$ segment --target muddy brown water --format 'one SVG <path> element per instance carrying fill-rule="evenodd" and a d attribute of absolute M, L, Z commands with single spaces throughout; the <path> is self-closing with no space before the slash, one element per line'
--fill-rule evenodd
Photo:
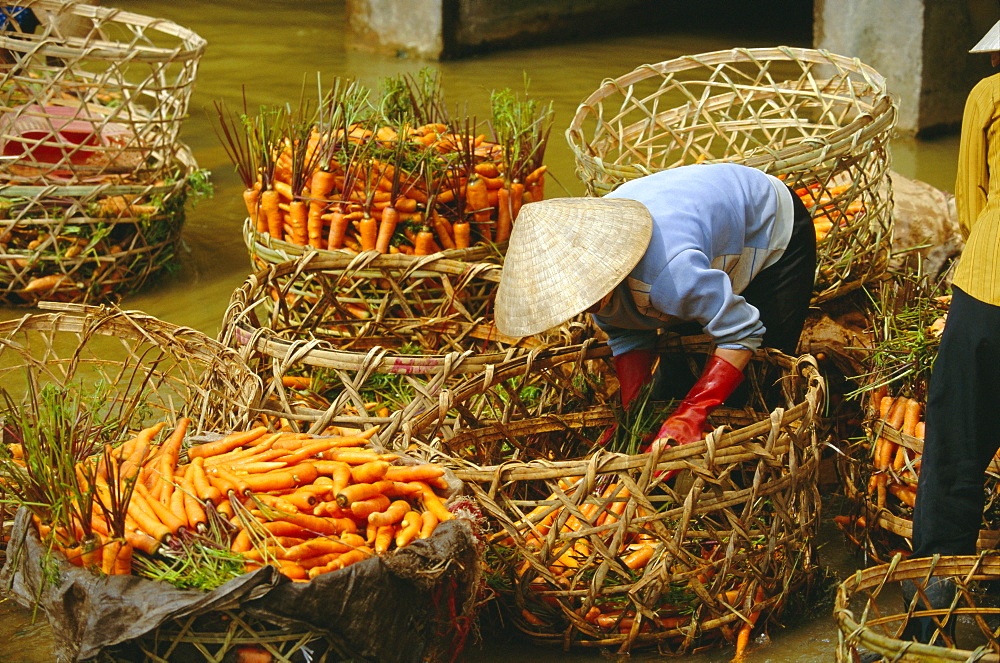
<path fill-rule="evenodd" d="M 283 0 L 268 3 L 234 0 L 135 0 L 103 3 L 142 14 L 169 19 L 200 33 L 208 42 L 182 135 L 201 167 L 211 170 L 215 194 L 187 210 L 182 269 L 123 301 L 121 306 L 216 335 L 231 292 L 245 280 L 251 266 L 242 238 L 241 188 L 208 119 L 214 100 L 224 101 L 232 108 L 240 108 L 244 85 L 250 105 L 296 102 L 304 83 L 314 91 L 318 73 L 328 82 L 333 76 L 352 77 L 376 89 L 379 78 L 418 71 L 429 63 L 353 52 L 343 49 L 344 2 Z M 551 176 L 547 196 L 583 195 L 583 186 L 574 177 L 572 152 L 562 135 L 578 104 L 607 78 L 619 76 L 642 64 L 659 62 L 682 55 L 737 47 L 812 46 L 808 28 L 784 32 L 777 22 L 764 32 L 724 33 L 709 28 L 668 22 L 651 29 L 576 43 L 550 44 L 486 54 L 457 61 L 437 63 L 448 104 L 466 108 L 469 116 L 487 118 L 490 90 L 508 87 L 520 92 L 527 77 L 532 98 L 554 102 L 556 122 L 546 156 Z M 836 645 L 837 628 L 828 610 L 784 628 L 777 624 L 753 643 L 746 663 L 832 661 Z M 896 138 L 892 146 L 894 170 L 950 191 L 954 184 L 957 137 L 949 136 L 932 140 Z M 47 663 L 52 660 L 48 625 L 8 600 L 0 603 L 0 663 Z M 610 653 L 588 650 L 565 652 L 509 639 L 491 639 L 470 648 L 463 660 L 501 663 L 517 657 L 541 661 L 601 661 L 613 657 Z M 858 566 L 859 561 L 827 523 L 837 507 L 827 505 L 819 559 L 841 578 Z M 692 663 L 717 663 L 731 660 L 731 648 L 681 658 Z M 20 317 L 24 309 L 0 309 L 0 319 Z M 631 661 L 660 660 L 656 654 L 636 653 Z"/>

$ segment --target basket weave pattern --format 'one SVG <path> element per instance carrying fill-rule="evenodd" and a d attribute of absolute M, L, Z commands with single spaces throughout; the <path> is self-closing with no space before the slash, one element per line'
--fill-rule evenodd
<path fill-rule="evenodd" d="M 492 325 L 490 306 L 501 268 L 491 263 L 468 263 L 429 255 L 417 260 L 405 255 L 383 255 L 373 251 L 357 255 L 311 253 L 298 260 L 270 266 L 253 275 L 234 292 L 223 321 L 221 342 L 238 350 L 266 384 L 269 415 L 318 433 L 334 422 L 380 425 L 379 439 L 386 441 L 405 423 L 424 411 L 436 411 L 458 383 L 485 371 L 491 374 L 519 357 L 544 358 L 556 352 L 565 361 L 581 351 L 576 338 L 583 329 L 567 328 L 550 336 L 518 339 L 501 336 Z M 291 375 L 310 379 L 310 395 L 282 383 Z M 520 375 L 528 371 L 522 361 Z M 386 406 L 389 415 L 377 413 Z"/>
<path fill-rule="evenodd" d="M 0 323 L 0 381 L 18 403 L 29 378 L 41 385 L 50 384 L 62 387 L 92 387 L 98 380 L 113 388 L 108 400 L 115 402 L 131 398 L 138 392 L 148 408 L 144 426 L 160 421 L 173 421 L 182 416 L 190 417 L 192 430 L 209 432 L 245 429 L 256 410 L 261 389 L 260 383 L 235 353 L 200 332 L 168 323 L 144 314 L 103 307 L 64 306 L 67 312 L 28 314 L 19 319 Z"/>
<path fill-rule="evenodd" d="M 703 441 L 665 450 L 658 456 L 600 452 L 564 461 L 573 443 L 592 443 L 616 419 L 609 408 L 599 406 L 504 422 L 479 422 L 433 443 L 442 444 L 440 462 L 452 462 L 490 521 L 488 576 L 512 622 L 533 640 L 570 647 L 617 647 L 620 652 L 656 645 L 663 653 L 682 654 L 703 646 L 734 639 L 746 616 L 775 614 L 808 579 L 814 567 L 812 546 L 819 515 L 816 475 L 819 457 L 813 417 L 822 399 L 823 382 L 812 362 L 775 355 L 767 359 L 782 367 L 788 406 L 764 415 L 752 409 L 722 409 L 712 418 L 718 428 Z M 477 466 L 463 450 L 469 448 L 518 449 L 526 459 L 507 458 L 488 466 Z M 650 545 L 649 563 L 633 568 L 627 565 L 628 555 Z M 427 439 L 448 429 L 424 426 L 414 437 Z M 526 449 L 552 449 L 548 458 L 527 455 Z M 680 471 L 672 481 L 660 480 L 663 472 Z M 747 371 L 754 382 L 756 369 Z"/>
<path fill-rule="evenodd" d="M 991 626 L 1000 614 L 1000 610 L 978 585 L 982 581 L 995 581 L 1000 574 L 1000 560 L 994 555 L 901 559 L 898 555 L 887 563 L 858 571 L 838 586 L 834 612 L 838 627 L 837 663 L 849 663 L 858 660 L 858 649 L 864 649 L 901 663 L 939 663 L 965 661 L 1000 661 L 1000 642 Z M 902 640 L 901 635 L 909 622 L 916 617 L 932 618 L 936 625 L 944 626 L 948 623 L 958 627 L 957 633 L 961 641 L 949 640 L 934 645 Z M 948 605 L 927 609 L 921 605 L 923 588 L 948 578 L 956 587 L 955 600 Z M 914 605 L 904 603 L 898 592 L 899 583 L 904 580 L 912 581 L 918 588 Z"/>
<path fill-rule="evenodd" d="M 812 214 L 829 216 L 832 229 L 819 240 L 816 299 L 820 301 L 843 293 L 879 276 L 885 270 L 890 246 L 892 197 L 889 179 L 889 141 L 896 118 L 896 106 L 881 75 L 859 61 L 823 51 L 785 48 L 739 49 L 694 55 L 640 67 L 613 80 L 607 80 L 580 105 L 565 135 L 576 157 L 577 172 L 591 195 L 604 195 L 626 181 L 672 167 L 703 162 L 730 161 L 754 167 L 781 178 L 795 189 L 810 190 L 815 195 L 806 203 Z"/>

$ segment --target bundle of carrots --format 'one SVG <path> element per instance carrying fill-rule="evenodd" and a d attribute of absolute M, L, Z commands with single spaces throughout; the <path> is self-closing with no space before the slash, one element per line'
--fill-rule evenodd
<path fill-rule="evenodd" d="M 528 549 L 541 549 L 554 526 L 560 529 L 548 558 L 548 569 L 560 585 L 557 592 L 549 581 L 541 579 L 530 561 L 524 560 L 517 569 L 518 586 L 525 586 L 537 595 L 540 601 L 560 609 L 558 595 L 565 596 L 565 590 L 590 588 L 591 573 L 579 573 L 593 562 L 595 552 L 589 538 L 597 530 L 606 529 L 601 538 L 606 548 L 616 540 L 615 523 L 622 518 L 630 498 L 629 489 L 621 484 L 612 482 L 602 489 L 594 491 L 578 506 L 580 517 L 561 503 L 555 492 L 516 523 Z M 695 588 L 695 583 L 704 591 L 716 575 L 716 567 L 724 552 L 723 545 L 700 544 L 700 556 L 704 563 L 700 569 L 675 569 L 679 576 L 692 579 L 683 587 L 672 587 L 668 599 L 653 616 L 638 617 L 636 607 L 624 605 L 618 592 L 597 596 L 593 602 L 580 603 L 577 612 L 584 620 L 604 632 L 629 634 L 639 618 L 638 632 L 666 631 L 690 625 L 692 612 L 701 595 Z M 638 528 L 629 528 L 613 551 L 622 567 L 638 578 L 665 548 L 660 540 Z M 711 587 L 720 603 L 737 607 L 753 595 L 752 606 L 758 606 L 764 599 L 763 587 L 758 584 L 755 590 L 742 586 L 718 589 L 716 583 Z M 737 659 L 743 655 L 760 613 L 759 608 L 750 612 L 736 633 Z M 559 479 L 560 492 L 572 497 L 583 485 L 582 476 Z M 541 616 L 525 606 L 520 615 L 527 624 L 539 627 L 552 626 Z M 512 545 L 513 538 L 498 533 L 492 538 L 497 545 Z M 638 519 L 653 515 L 640 505 L 632 517 Z"/>
<path fill-rule="evenodd" d="M 438 492 L 447 488 L 443 468 L 434 464 L 400 465 L 397 454 L 380 453 L 365 446 L 375 428 L 365 432 L 342 430 L 340 435 L 319 438 L 300 433 L 269 433 L 265 427 L 234 432 L 218 440 L 184 449 L 182 445 L 189 421 L 181 418 L 172 432 L 161 441 L 155 441 L 166 423 L 148 427 L 123 444 L 76 463 L 77 482 L 89 488 L 92 504 L 80 505 L 80 521 L 73 531 L 55 531 L 35 515 L 40 535 L 63 551 L 72 563 L 110 574 L 132 574 L 135 551 L 151 557 L 174 550 L 187 539 L 200 536 L 221 522 L 225 540 L 214 542 L 243 557 L 245 571 L 269 563 L 294 580 L 303 581 L 430 536 L 439 522 L 453 518 Z M 11 448 L 15 460 L 22 450 Z"/>
<path fill-rule="evenodd" d="M 274 108 L 230 118 L 222 105 L 217 104 L 221 140 L 243 183 L 249 222 L 260 235 L 315 249 L 335 251 L 428 254 L 445 249 L 464 249 L 478 242 L 501 243 L 507 240 L 522 203 L 544 198 L 544 153 L 552 122 L 552 104 L 542 107 L 507 90 L 491 94 L 492 120 L 488 123 L 493 139 L 481 132 L 475 118 L 449 119 L 437 75 L 426 69 L 419 80 L 409 76 L 384 81 L 387 92 L 374 104 L 368 91 L 355 81 L 338 81 L 320 100 L 315 111 Z"/>
<path fill-rule="evenodd" d="M 473 136 L 451 131 L 445 124 L 436 123 L 405 129 L 404 136 L 390 126 L 370 128 L 360 125 L 351 126 L 347 140 L 357 145 L 350 160 L 335 157 L 323 147 L 335 138 L 314 129 L 304 161 L 313 167 L 309 173 L 293 173 L 296 163 L 290 141 L 284 140 L 267 186 L 260 177 L 244 195 L 247 211 L 258 232 L 290 243 L 321 249 L 424 255 L 445 249 L 467 248 L 476 241 L 505 242 L 523 203 L 543 199 L 546 165 L 537 166 L 522 179 L 505 172 L 502 146 L 480 134 Z M 436 180 L 417 170 L 406 170 L 406 165 L 416 163 L 418 169 L 434 171 L 441 176 Z M 317 160 L 312 152 L 328 152 Z M 398 141 L 405 145 L 393 150 Z M 295 181 L 304 183 L 296 190 Z"/>
<path fill-rule="evenodd" d="M 874 427 L 875 441 L 872 447 L 873 471 L 868 481 L 867 492 L 877 508 L 885 508 L 888 494 L 893 495 L 900 503 L 911 509 L 915 504 L 917 477 L 920 462 L 919 453 L 891 439 L 887 433 L 886 426 L 906 437 L 923 440 L 925 423 L 922 419 L 923 407 L 921 402 L 908 396 L 878 396 L 878 420 Z"/>

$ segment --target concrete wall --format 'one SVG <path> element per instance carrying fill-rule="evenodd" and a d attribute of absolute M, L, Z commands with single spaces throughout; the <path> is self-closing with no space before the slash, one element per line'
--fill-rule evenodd
<path fill-rule="evenodd" d="M 898 97 L 900 106 L 897 129 L 900 133 L 926 135 L 953 130 L 959 126 L 966 95 L 976 81 L 992 72 L 988 56 L 971 54 L 967 52 L 1000 16 L 1000 6 L 993 0 L 814 0 L 814 47 L 858 58 L 886 77 L 890 91 Z"/>
<path fill-rule="evenodd" d="M 594 35 L 626 24 L 637 17 L 638 8 L 649 5 L 650 0 L 404 0 L 346 0 L 348 27 L 347 43 L 350 48 L 392 55 L 432 59 L 452 59 L 487 50 L 542 43 L 542 39 L 557 38 L 562 41 Z"/>
<path fill-rule="evenodd" d="M 346 7 L 349 44 L 352 48 L 391 55 L 435 59 L 439 58 L 444 49 L 443 0 L 407 0 L 403 2 L 396 0 L 346 0 Z"/>

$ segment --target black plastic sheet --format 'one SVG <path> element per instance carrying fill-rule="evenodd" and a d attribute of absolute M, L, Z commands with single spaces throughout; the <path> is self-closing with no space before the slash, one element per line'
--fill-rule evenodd
<path fill-rule="evenodd" d="M 246 574 L 208 592 L 178 589 L 168 584 L 133 576 L 106 576 L 72 565 L 60 554 L 47 554 L 25 509 L 21 509 L 16 518 L 0 579 L 20 605 L 41 608 L 52 627 L 57 663 L 76 663 L 96 656 L 105 650 L 149 634 L 169 621 L 220 610 L 234 610 L 282 628 L 310 630 L 327 639 L 334 650 L 358 661 L 448 661 L 459 653 L 475 618 L 480 578 L 480 549 L 469 521 L 459 518 L 441 523 L 432 536 L 381 557 L 373 557 L 305 583 L 292 582 L 270 565 Z M 58 579 L 46 578 L 44 569 L 58 568 Z"/>

